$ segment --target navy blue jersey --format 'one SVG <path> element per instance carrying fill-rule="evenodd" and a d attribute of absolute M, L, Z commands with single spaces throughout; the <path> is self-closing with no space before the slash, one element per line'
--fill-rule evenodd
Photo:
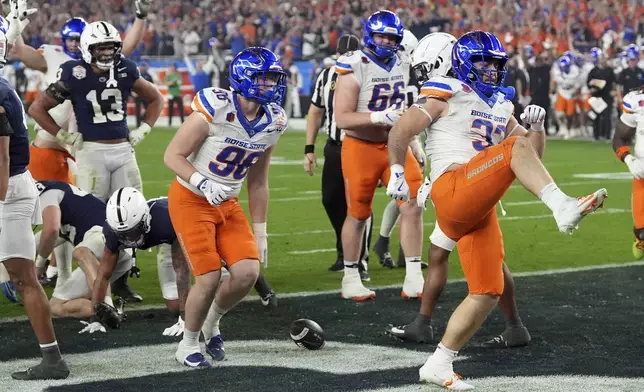
<path fill-rule="evenodd" d="M 21 101 L 14 89 L 5 78 L 0 77 L 0 106 L 4 107 L 7 114 L 12 131 L 9 142 L 10 168 L 10 176 L 24 173 L 29 162 L 29 137 L 25 117 L 24 109 Z"/>
<path fill-rule="evenodd" d="M 174 242 L 176 238 L 176 234 L 172 225 L 169 214 L 167 197 L 163 197 L 152 199 L 147 201 L 150 211 L 151 218 L 150 223 L 150 230 L 145 236 L 145 241 L 138 249 L 148 249 L 163 244 L 170 244 Z M 106 241 L 106 247 L 115 254 L 118 250 L 126 248 L 119 240 L 115 233 L 110 228 L 106 221 L 103 227 L 103 231 Z"/>
<path fill-rule="evenodd" d="M 128 137 L 128 129 L 126 119 L 126 110 L 127 102 L 134 84 L 140 77 L 139 70 L 133 61 L 121 56 L 120 60 L 114 65 L 113 70 L 116 87 L 109 81 L 111 70 L 100 73 L 95 73 L 91 66 L 82 60 L 72 60 L 61 65 L 58 76 L 59 81 L 63 82 L 69 92 L 78 126 L 78 130 L 82 135 L 84 141 L 114 140 Z"/>
<path fill-rule="evenodd" d="M 61 214 L 61 236 L 67 239 L 75 245 L 82 242 L 86 232 L 94 226 L 98 226 L 102 227 L 106 219 L 106 205 L 103 201 L 73 185 L 57 181 L 39 181 L 36 185 L 41 195 L 42 207 L 46 208 L 48 202 L 45 202 L 43 193 L 51 190 L 62 192 L 62 198 L 58 197 L 58 203 Z"/>

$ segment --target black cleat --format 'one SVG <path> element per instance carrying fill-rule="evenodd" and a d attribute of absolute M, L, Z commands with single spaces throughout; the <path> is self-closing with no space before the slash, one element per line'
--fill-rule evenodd
<path fill-rule="evenodd" d="M 40 278 L 39 281 L 42 287 L 52 287 L 52 288 L 56 286 L 58 275 L 54 275 L 53 277 L 49 278 L 45 275 Z"/>
<path fill-rule="evenodd" d="M 270 292 L 265 295 L 261 296 L 260 295 L 260 300 L 263 306 L 266 307 L 273 307 L 273 308 L 277 307 L 278 301 L 278 300 L 274 291 L 272 289 Z"/>
<path fill-rule="evenodd" d="M 365 281 L 367 282 L 371 280 L 369 275 L 368 272 L 368 265 L 366 261 L 365 260 L 361 260 L 358 264 L 359 273 L 361 280 L 361 281 Z"/>
<path fill-rule="evenodd" d="M 389 239 L 385 237 L 380 236 L 374 245 L 373 249 L 377 256 L 378 256 L 379 262 L 383 267 L 390 268 L 394 268 L 394 263 L 389 248 Z"/>
<path fill-rule="evenodd" d="M 113 282 L 111 286 L 112 293 L 120 297 L 126 302 L 132 303 L 133 302 L 142 302 L 143 298 L 138 294 L 131 289 L 127 282 L 127 273 L 120 278 Z"/>
<path fill-rule="evenodd" d="M 433 340 L 433 330 L 430 324 L 425 325 L 415 322 L 409 323 L 411 324 L 400 326 L 390 326 L 386 331 L 391 335 L 405 341 L 410 341 L 418 343 L 431 343 Z"/>
<path fill-rule="evenodd" d="M 43 362 L 33 367 L 28 368 L 26 371 L 23 371 L 12 373 L 11 377 L 16 380 L 47 380 L 52 379 L 56 380 L 65 379 L 69 376 L 70 372 L 64 360 L 61 359 L 56 365 L 47 365 Z"/>
<path fill-rule="evenodd" d="M 522 325 L 521 326 L 509 327 L 506 328 L 503 333 L 481 344 L 482 347 L 489 348 L 509 348 L 527 346 L 531 340 L 531 337 L 526 327 Z"/>
<path fill-rule="evenodd" d="M 328 269 L 329 271 L 334 272 L 340 271 L 344 270 L 344 264 L 343 259 L 339 258 L 340 259 L 337 259 L 335 263 L 331 265 Z"/>

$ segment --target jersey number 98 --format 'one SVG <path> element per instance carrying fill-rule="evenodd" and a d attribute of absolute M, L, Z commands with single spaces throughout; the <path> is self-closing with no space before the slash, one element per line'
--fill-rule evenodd
<path fill-rule="evenodd" d="M 368 104 L 368 109 L 373 112 L 382 111 L 396 104 L 396 109 L 400 109 L 405 100 L 405 81 L 395 82 L 392 89 L 391 83 L 383 83 L 375 85 L 371 98 Z"/>
<path fill-rule="evenodd" d="M 233 178 L 240 181 L 246 177 L 249 167 L 255 163 L 263 153 L 263 151 L 249 152 L 241 148 L 234 146 L 228 146 L 217 155 L 216 160 L 209 163 L 209 170 L 214 174 L 221 177 L 227 177 L 232 174 Z"/>

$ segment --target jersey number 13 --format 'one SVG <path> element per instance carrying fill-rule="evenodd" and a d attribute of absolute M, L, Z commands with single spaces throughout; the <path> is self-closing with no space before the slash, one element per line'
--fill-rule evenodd
<path fill-rule="evenodd" d="M 93 124 L 99 124 L 107 122 L 122 121 L 124 117 L 122 94 L 120 90 L 115 88 L 109 88 L 103 90 L 100 94 L 100 100 L 96 90 L 92 90 L 86 95 L 86 99 L 92 104 L 93 114 Z"/>

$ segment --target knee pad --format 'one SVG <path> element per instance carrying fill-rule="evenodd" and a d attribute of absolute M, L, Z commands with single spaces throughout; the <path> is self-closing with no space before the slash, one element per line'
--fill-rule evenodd
<path fill-rule="evenodd" d="M 157 260 L 159 281 L 162 294 L 164 299 L 169 300 L 174 300 L 178 299 L 177 278 L 172 263 L 171 245 L 163 244 L 158 247 Z"/>

